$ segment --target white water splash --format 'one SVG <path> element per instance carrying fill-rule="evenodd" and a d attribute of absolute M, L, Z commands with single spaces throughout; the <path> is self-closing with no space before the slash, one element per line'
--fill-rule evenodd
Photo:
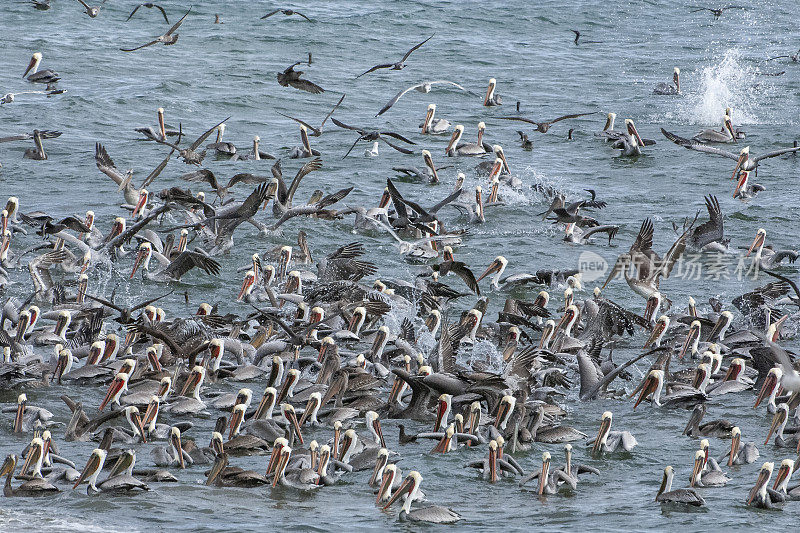
<path fill-rule="evenodd" d="M 758 101 L 763 95 L 767 78 L 760 77 L 758 69 L 747 65 L 744 61 L 738 49 L 728 49 L 716 64 L 704 67 L 700 71 L 696 91 L 687 91 L 687 105 L 685 109 L 690 123 L 704 125 L 712 125 L 720 123 L 727 107 L 732 108 L 732 117 L 734 125 L 760 123 Z"/>

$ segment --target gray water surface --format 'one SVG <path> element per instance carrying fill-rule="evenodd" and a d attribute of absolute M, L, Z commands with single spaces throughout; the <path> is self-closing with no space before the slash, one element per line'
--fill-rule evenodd
<path fill-rule="evenodd" d="M 796 51 L 799 40 L 795 1 L 747 1 L 748 9 L 727 11 L 719 20 L 675 2 L 502 2 L 447 1 L 315 2 L 293 4 L 315 21 L 277 15 L 262 22 L 257 18 L 275 7 L 271 3 L 196 1 L 174 47 L 155 46 L 127 55 L 118 48 L 142 44 L 167 28 L 157 11 L 142 9 L 126 24 L 133 2 L 107 1 L 97 19 L 88 19 L 77 2 L 62 0 L 43 13 L 22 2 L 7 2 L 0 17 L 1 93 L 29 88 L 20 77 L 33 51 L 44 53 L 43 67 L 58 71 L 67 94 L 47 99 L 21 95 L 15 103 L 0 107 L 2 135 L 42 129 L 63 130 L 62 137 L 45 142 L 50 159 L 38 163 L 21 159 L 27 143 L 0 144 L 0 197 L 19 196 L 23 212 L 40 209 L 63 216 L 93 209 L 104 232 L 121 209 L 116 185 L 94 167 L 94 143 L 103 142 L 120 170 L 134 169 L 137 184 L 164 158 L 166 147 L 140 141 L 133 127 L 155 124 L 156 107 L 166 108 L 167 122 L 195 135 L 230 115 L 225 138 L 244 148 L 259 134 L 264 150 L 284 158 L 284 174 L 292 177 L 300 163 L 286 159 L 289 149 L 300 144 L 297 125 L 275 113 L 280 110 L 316 125 L 345 92 L 347 97 L 335 116 L 346 123 L 400 131 L 434 154 L 442 185 L 399 184 L 405 195 L 430 205 L 451 191 L 458 171 L 466 172 L 468 191 L 481 182 L 473 170 L 476 160 L 443 157 L 448 135 L 436 138 L 417 134 L 428 103 L 437 103 L 437 115 L 466 126 L 465 138 L 473 141 L 478 121 L 486 121 L 488 142 L 502 144 L 514 174 L 525 183 L 521 191 L 501 190 L 507 205 L 487 210 L 487 224 L 473 227 L 455 254 L 479 273 L 501 252 L 509 261 L 508 273 L 548 268 L 575 268 L 580 252 L 591 249 L 610 262 L 630 246 L 645 216 L 655 222 L 654 248 L 662 254 L 674 240 L 673 224 L 704 210 L 703 195 L 718 195 L 733 248 L 749 245 L 760 226 L 776 248 L 796 248 L 800 159 L 779 157 L 762 164 L 757 178 L 768 190 L 746 204 L 733 199 L 732 160 L 685 151 L 660 136 L 661 125 L 686 137 L 705 127 L 718 127 L 725 107 L 733 107 L 733 123 L 745 129 L 753 154 L 789 145 L 798 134 L 799 67 L 784 60 L 765 63 L 765 58 Z M 752 410 L 753 393 L 730 395 L 710 404 L 707 420 L 727 418 L 742 428 L 743 440 L 757 442 L 762 456 L 755 464 L 727 469 L 733 480 L 724 488 L 702 490 L 709 506 L 697 512 L 664 511 L 653 500 L 665 465 L 676 466 L 675 487 L 687 484 L 698 441 L 679 436 L 689 414 L 681 410 L 632 408 L 632 400 L 578 403 L 575 385 L 563 402 L 570 414 L 565 422 L 591 435 L 597 432 L 602 411 L 613 410 L 615 428 L 630 430 L 640 442 L 632 454 L 593 460 L 577 442 L 575 459 L 600 468 L 603 477 L 583 480 L 574 494 L 540 499 L 507 480 L 490 486 L 462 465 L 485 454 L 485 449 L 464 449 L 444 456 L 430 457 L 427 444 L 397 446 L 397 421 L 383 421 L 389 445 L 402 454 L 401 468 L 420 470 L 428 499 L 462 513 L 461 529 L 704 530 L 796 527 L 798 503 L 789 503 L 776 513 L 751 510 L 743 504 L 762 462 L 794 457 L 789 451 L 762 445 L 770 420 L 763 409 Z M 154 484 L 150 493 L 129 497 L 87 497 L 83 488 L 46 499 L 0 499 L 0 530 L 146 531 L 166 528 L 196 531 L 378 529 L 398 527 L 396 510 L 379 511 L 363 472 L 310 496 L 280 489 L 206 488 L 201 466 L 178 473 L 179 485 Z M 292 243 L 303 228 L 317 257 L 348 241 L 362 241 L 380 267 L 377 277 L 411 278 L 419 269 L 402 261 L 387 234 L 352 234 L 352 218 L 334 222 L 297 218 L 267 237 L 246 224 L 235 234 L 236 248 L 223 261 L 221 281 L 191 273 L 162 304 L 170 316 L 190 314 L 204 301 L 220 303 L 220 312 L 247 313 L 248 307 L 234 302 L 242 277 L 234 271 L 254 253 Z M 342 161 L 355 136 L 327 123 L 326 134 L 311 141 L 323 154 L 324 169 L 306 178 L 296 196 L 304 201 L 316 187 L 328 192 L 353 185 L 347 204 L 375 206 L 394 165 L 421 165 L 420 155 L 404 156 L 381 144 L 379 158 L 363 158 L 364 142 Z M 591 187 L 610 205 L 596 216 L 622 227 L 614 243 L 577 247 L 563 243 L 563 229 L 536 218 L 548 203 L 532 186 L 553 186 L 576 198 Z M 691 295 L 708 311 L 707 298 L 717 295 L 725 302 L 769 279 L 739 281 L 734 275 L 724 280 L 670 278 L 661 287 L 681 309 Z M 624 159 L 593 136 L 611 111 L 635 121 L 642 136 L 658 141 L 637 159 Z M 103 264 L 93 271 L 89 290 L 131 301 L 160 290 L 137 278 L 127 283 L 130 263 L 124 260 L 113 274 Z M 596 115 L 556 124 L 547 135 L 532 133 L 533 151 L 521 150 L 516 132 L 523 125 L 496 119 L 513 113 L 519 99 L 523 116 L 542 120 L 568 113 L 598 111 Z M 27 390 L 30 403 L 49 407 L 63 424 L 70 414 L 58 397 L 67 391 L 93 410 L 103 397 L 100 388 L 55 387 Z M 274 74 L 313 52 L 314 64 L 298 66 L 327 92 L 313 95 L 278 86 Z M 397 91 L 426 79 L 449 79 L 463 85 L 474 94 L 440 88 L 429 94 L 409 93 L 383 117 L 372 117 Z M 204 165 L 226 180 L 236 172 L 269 173 L 270 161 L 230 162 L 207 159 Z M 376 63 L 399 59 L 406 49 L 435 32 L 435 38 L 411 56 L 406 69 L 354 77 Z M 643 311 L 644 301 L 617 280 L 603 294 L 633 310 Z M 174 158 L 150 190 L 188 185 L 177 178 L 190 168 Z M 669 80 L 674 66 L 682 68 L 682 97 L 653 96 L 653 85 Z M 19 452 L 30 439 L 9 433 L 7 415 L 0 431 L 0 456 Z M 63 453 L 83 466 L 92 444 L 62 442 L 63 429 L 53 431 Z M 546 449 L 561 463 L 562 447 L 537 444 L 516 458 L 530 471 Z M 505 105 L 491 109 L 480 105 L 489 79 L 495 77 Z M 638 354 L 645 338 L 641 332 L 613 352 L 616 363 Z M 25 270 L 14 273 L 7 294 L 27 294 L 29 280 Z M 205 443 L 217 412 L 197 422 L 190 435 Z M 449 207 L 441 213 L 448 229 L 468 226 L 466 220 Z M 264 470 L 267 457 L 232 459 L 240 467 Z M 188 5 L 163 0 L 172 21 L 179 19 Z M 602 43 L 573 46 L 571 27 Z M 712 456 L 722 455 L 730 442 L 711 438 Z M 0 402 L 13 403 L 19 391 L 0 391 Z M 147 446 L 140 446 L 139 465 L 151 466 Z M 234 391 L 239 384 L 221 383 L 204 389 Z M 505 297 L 492 294 L 491 319 Z M 553 309 L 562 302 L 561 289 L 553 289 Z M 320 441 L 329 439 L 329 429 L 311 433 Z M 248 384 L 259 399 L 263 380 Z M 633 369 L 637 379 L 650 362 Z M 219 11 L 225 24 L 211 24 Z M 574 128 L 574 140 L 566 141 L 567 129 Z M 576 299 L 589 296 L 593 282 Z"/>

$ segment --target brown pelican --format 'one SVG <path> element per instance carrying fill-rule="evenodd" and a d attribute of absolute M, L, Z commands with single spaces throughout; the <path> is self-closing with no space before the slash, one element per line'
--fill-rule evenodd
<path fill-rule="evenodd" d="M 468 92 L 465 88 L 455 82 L 444 80 L 437 80 L 433 81 L 426 81 L 403 90 L 398 93 L 375 115 L 376 117 L 381 115 L 387 111 L 403 96 L 410 91 L 415 90 L 427 94 L 432 90 L 432 86 L 438 84 L 444 84 L 451 85 L 463 91 Z"/>
<path fill-rule="evenodd" d="M 178 33 L 174 33 L 180 26 L 186 17 L 190 13 L 192 8 L 190 7 L 189 9 L 180 20 L 173 25 L 167 32 L 159 36 L 153 40 L 143 45 L 131 49 L 120 48 L 120 50 L 127 52 L 135 51 L 155 44 L 162 43 L 165 45 L 173 45 L 177 42 L 179 35 Z"/>
<path fill-rule="evenodd" d="M 226 124 L 220 124 L 217 129 L 217 134 L 215 142 L 207 145 L 205 149 L 213 149 L 218 156 L 232 156 L 236 154 L 237 150 L 236 146 L 232 143 L 222 141 L 223 136 L 226 128 Z M 217 189 L 219 195 L 219 187 L 211 186 Z"/>
<path fill-rule="evenodd" d="M 110 403 L 120 406 L 119 400 L 122 393 L 128 391 L 127 384 L 128 384 L 129 374 L 125 373 L 117 373 L 108 387 L 106 394 L 100 405 L 99 410 L 101 411 Z"/>
<path fill-rule="evenodd" d="M 664 386 L 664 371 L 660 369 L 652 369 L 648 374 L 640 393 L 639 397 L 634 405 L 634 409 L 644 400 L 650 395 L 653 406 L 676 406 L 689 403 L 691 404 L 705 399 L 705 394 L 697 389 L 691 388 L 679 389 L 664 397 L 662 402 L 661 394 Z"/>
<path fill-rule="evenodd" d="M 722 130 L 717 130 L 713 128 L 707 129 L 700 132 L 693 137 L 692 140 L 704 143 L 722 143 L 737 142 L 737 136 L 735 131 L 734 131 L 730 116 L 726 114 L 723 118 Z"/>
<path fill-rule="evenodd" d="M 296 159 L 312 157 L 321 155 L 319 151 L 311 147 L 308 132 L 306 126 L 301 124 L 300 127 L 301 143 L 302 143 L 301 147 L 296 147 L 291 150 L 289 157 L 292 159 Z"/>
<path fill-rule="evenodd" d="M 450 127 L 450 123 L 447 119 L 434 118 L 436 108 L 436 104 L 429 104 L 424 121 L 421 126 L 421 134 L 432 134 L 436 135 L 445 133 Z"/>
<path fill-rule="evenodd" d="M 592 446 L 592 453 L 595 454 L 599 452 L 604 453 L 612 453 L 619 449 L 623 451 L 629 452 L 638 444 L 634 436 L 630 433 L 626 431 L 610 431 L 613 414 L 609 411 L 605 411 L 601 418 L 601 426 L 596 438 L 589 441 L 587 444 Z"/>
<path fill-rule="evenodd" d="M 496 88 L 497 82 L 495 78 L 490 78 L 486 94 L 484 98 L 483 105 L 487 107 L 497 106 L 502 104 L 502 100 L 500 96 L 496 92 Z"/>
<path fill-rule="evenodd" d="M 791 459 L 783 459 L 778 471 L 773 489 L 782 495 L 788 500 L 796 500 L 800 499 L 800 484 L 790 488 L 789 489 L 788 484 L 795 469 L 795 461 Z"/>
<path fill-rule="evenodd" d="M 464 129 L 463 125 L 457 125 L 454 130 L 445 152 L 447 156 L 461 155 L 468 156 L 481 156 L 487 153 L 485 148 L 482 142 L 474 143 L 459 143 L 463 134 Z M 479 142 L 482 136 L 479 131 Z"/>
<path fill-rule="evenodd" d="M 746 504 L 759 508 L 772 509 L 775 502 L 773 499 L 773 493 L 769 491 L 768 484 L 774 468 L 774 463 L 770 462 L 765 462 L 761 468 L 755 485 L 750 492 Z"/>
<path fill-rule="evenodd" d="M 696 451 L 694 465 L 692 475 L 690 481 L 690 487 L 720 487 L 726 485 L 730 478 L 723 472 L 722 472 L 712 457 L 709 461 L 708 452 L 708 441 L 704 439 L 701 443 L 701 449 Z M 711 469 L 708 464 L 713 461 Z"/>
<path fill-rule="evenodd" d="M 744 200 L 752 198 L 762 191 L 766 190 L 766 187 L 757 183 L 749 183 L 750 172 L 741 170 L 733 196 L 735 198 Z"/>
<path fill-rule="evenodd" d="M 423 478 L 417 471 L 411 471 L 401 486 L 392 496 L 382 509 L 386 509 L 389 507 L 403 495 L 407 494 L 406 498 L 398 518 L 402 521 L 423 522 L 443 524 L 451 524 L 460 521 L 462 516 L 448 508 L 436 505 L 412 510 L 411 506 L 414 501 L 420 499 L 420 485 Z"/>
<path fill-rule="evenodd" d="M 138 9 L 142 7 L 149 8 L 156 8 L 160 10 L 167 24 L 170 24 L 166 13 L 163 7 L 154 3 L 150 2 L 145 2 L 147 3 L 142 3 L 138 4 L 130 14 L 126 20 L 126 22 L 130 20 L 138 10 Z"/>
<path fill-rule="evenodd" d="M 661 131 L 664 136 L 676 144 L 691 150 L 722 156 L 738 162 L 733 173 L 734 178 L 738 170 L 752 171 L 757 169 L 760 161 L 770 158 L 800 150 L 800 146 L 780 149 L 765 153 L 756 157 L 751 157 L 749 146 L 743 148 L 738 154 L 730 152 L 689 139 L 684 138 L 669 132 L 662 128 Z"/>
<path fill-rule="evenodd" d="M 643 348 L 648 348 L 649 346 L 660 347 L 662 341 L 670 324 L 670 320 L 668 316 L 662 314 L 658 319 L 652 329 L 651 334 L 648 338 Z"/>
<path fill-rule="evenodd" d="M 662 259 L 652 250 L 653 222 L 648 218 L 643 221 L 636 239 L 628 252 L 619 256 L 607 279 L 601 288 L 604 289 L 612 279 L 622 274 L 632 290 L 645 298 L 649 298 L 653 293 L 658 292 L 658 286 L 662 277 L 667 278 L 675 264 L 685 249 L 689 230 L 683 232 Z"/>
<path fill-rule="evenodd" d="M 661 485 L 656 496 L 655 501 L 662 503 L 666 503 L 683 504 L 695 506 L 705 506 L 705 501 L 694 488 L 681 488 L 672 490 L 672 484 L 674 476 L 674 470 L 672 465 L 665 467 Z"/>
<path fill-rule="evenodd" d="M 406 66 L 405 62 L 411 54 L 422 46 L 432 38 L 436 34 L 434 34 L 418 44 L 414 45 L 403 57 L 400 61 L 393 63 L 389 63 L 376 65 L 371 68 L 360 75 L 356 76 L 356 79 L 366 74 L 370 73 L 379 69 L 383 69 L 400 70 Z"/>
<path fill-rule="evenodd" d="M 152 281 L 178 281 L 184 275 L 195 267 L 199 268 L 210 275 L 219 275 L 220 263 L 200 252 L 194 251 L 184 251 L 171 260 L 154 250 L 150 242 L 144 240 L 140 245 L 130 276 L 131 280 L 141 264 L 143 271 L 143 277 Z M 153 256 L 164 266 L 161 270 L 151 273 L 149 265 Z"/>
<path fill-rule="evenodd" d="M 280 8 L 269 12 L 260 18 L 262 20 L 270 17 L 280 12 L 281 13 L 286 16 L 290 16 L 295 15 L 299 16 L 310 22 L 312 21 L 307 16 L 302 13 L 295 11 L 291 9 L 284 9 Z"/>
<path fill-rule="evenodd" d="M 23 159 L 40 160 L 47 160 L 48 157 L 43 147 L 42 138 L 41 132 L 38 130 L 34 130 L 33 135 L 33 139 L 35 147 L 26 149 L 23 155 Z"/>
<path fill-rule="evenodd" d="M 50 84 L 60 80 L 59 74 L 49 69 L 38 70 L 42 59 L 42 54 L 39 52 L 35 52 L 32 56 L 31 60 L 22 77 L 27 79 L 29 82 Z"/>
<path fill-rule="evenodd" d="M 206 404 L 200 399 L 200 392 L 206 373 L 206 369 L 200 366 L 195 366 L 187 378 L 183 388 L 179 397 L 171 401 L 166 407 L 166 411 L 176 416 L 199 413 L 206 408 Z M 192 392 L 192 396 L 188 397 L 184 396 L 188 392 Z"/>
<path fill-rule="evenodd" d="M 664 82 L 657 84 L 653 91 L 653 94 L 662 95 L 677 95 L 681 94 L 680 81 L 680 69 L 676 66 L 673 71 L 673 79 L 672 84 Z"/>
<path fill-rule="evenodd" d="M 543 406 L 539 406 L 536 410 L 532 425 L 530 425 L 529 430 L 531 434 L 531 440 L 538 442 L 551 443 L 562 443 L 584 439 L 588 436 L 587 435 L 571 427 L 563 425 L 549 426 L 544 425 L 545 410 Z"/>
<path fill-rule="evenodd" d="M 775 434 L 775 445 L 779 447 L 785 447 L 789 448 L 800 447 L 800 436 L 796 433 L 784 436 L 784 430 L 788 421 L 789 413 L 789 406 L 785 403 L 781 403 L 776 408 L 768 434 L 764 444 L 768 444 L 774 432 Z"/>
<path fill-rule="evenodd" d="M 532 480 L 538 479 L 538 483 L 537 494 L 541 496 L 551 494 L 557 494 L 559 484 L 566 483 L 575 488 L 576 480 L 571 477 L 565 472 L 559 469 L 555 469 L 551 471 L 551 454 L 545 450 L 542 455 L 542 465 L 540 470 L 535 471 L 520 481 L 520 486 L 523 486 Z"/>
<path fill-rule="evenodd" d="M 54 494 L 60 490 L 48 482 L 40 474 L 31 478 L 15 489 L 11 485 L 18 459 L 16 455 L 10 454 L 5 458 L 4 462 L 0 468 L 0 480 L 4 475 L 6 478 L 3 492 L 5 497 L 24 496 L 32 496 Z M 38 445 L 32 445 L 28 451 L 28 458 L 38 453 L 39 455 L 35 462 L 41 462 L 41 454 Z"/>
<path fill-rule="evenodd" d="M 287 466 L 292 453 L 292 448 L 287 445 L 280 447 L 278 458 L 276 462 L 274 477 L 271 487 L 275 487 L 279 484 L 285 487 L 306 491 L 320 489 L 319 480 L 319 475 L 311 468 L 299 468 L 287 473 Z"/>
<path fill-rule="evenodd" d="M 718 463 L 727 462 L 728 466 L 746 464 L 750 464 L 756 460 L 760 454 L 755 444 L 751 442 L 745 443 L 741 443 L 741 430 L 737 427 L 733 427 L 730 433 L 731 437 L 731 445 L 729 451 L 724 455 L 718 459 Z"/>
<path fill-rule="evenodd" d="M 534 131 L 537 131 L 541 133 L 546 133 L 554 123 L 567 119 L 575 118 L 592 114 L 595 112 L 591 112 L 589 113 L 584 113 L 563 115 L 548 121 L 536 121 L 522 117 L 497 117 L 506 120 L 513 120 L 527 123 L 536 126 Z"/>
<path fill-rule="evenodd" d="M 776 398 L 780 389 L 780 385 L 783 373 L 780 367 L 773 367 L 768 372 L 757 397 L 753 409 L 757 408 L 764 399 L 767 398 L 767 409 L 770 414 L 774 414 L 776 407 Z"/>
<path fill-rule="evenodd" d="M 753 260 L 759 269 L 764 269 L 769 270 L 781 263 L 784 259 L 788 259 L 792 264 L 800 255 L 796 251 L 788 250 L 774 251 L 771 246 L 765 247 L 766 229 L 759 228 L 753 242 L 745 255 L 746 258 L 755 250 L 756 252 Z"/>

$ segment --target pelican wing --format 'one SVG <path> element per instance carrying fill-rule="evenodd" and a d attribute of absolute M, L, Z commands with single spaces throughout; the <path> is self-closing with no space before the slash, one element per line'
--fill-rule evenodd
<path fill-rule="evenodd" d="M 291 202 L 296 191 L 303 177 L 312 172 L 322 168 L 322 160 L 318 157 L 306 163 L 300 168 L 288 189 L 287 194 L 287 204 L 291 207 Z"/>
<path fill-rule="evenodd" d="M 756 157 L 752 158 L 755 163 L 761 160 L 778 156 L 786 153 L 795 152 L 800 150 L 800 145 L 795 147 L 786 148 L 768 152 Z"/>
<path fill-rule="evenodd" d="M 668 139 L 678 145 L 688 149 L 722 156 L 738 161 L 739 159 L 739 155 L 689 139 L 676 135 L 667 131 L 663 127 L 661 130 L 662 134 Z"/>
<path fill-rule="evenodd" d="M 550 121 L 548 122 L 551 124 L 567 119 L 574 118 L 594 114 L 597 112 L 590 112 L 588 113 L 570 114 L 561 116 L 557 118 Z"/>
<path fill-rule="evenodd" d="M 126 175 L 124 175 L 117 170 L 113 161 L 103 145 L 98 142 L 96 144 L 95 160 L 98 169 L 120 185 L 126 180 Z"/>
<path fill-rule="evenodd" d="M 321 131 L 322 128 L 327 121 L 341 104 L 345 98 L 347 94 L 342 94 L 342 95 L 338 102 L 326 116 L 323 120 L 318 131 L 322 132 Z M 313 129 L 315 128 L 310 128 Z"/>
<path fill-rule="evenodd" d="M 705 198 L 707 210 L 711 219 L 695 228 L 691 235 L 691 244 L 698 249 L 711 243 L 721 241 L 724 237 L 723 218 L 717 197 L 710 195 Z"/>
<path fill-rule="evenodd" d="M 209 129 L 196 139 L 189 148 L 190 152 L 196 150 L 213 132 L 217 130 L 217 128 L 231 118 L 230 116 L 228 117 Z"/>
<path fill-rule="evenodd" d="M 190 251 L 184 251 L 175 258 L 163 272 L 166 275 L 174 279 L 178 280 L 193 268 L 196 267 L 200 268 L 207 273 L 213 275 L 219 275 L 220 269 L 220 264 L 213 259 L 198 252 Z"/>
<path fill-rule="evenodd" d="M 170 160 L 171 156 L 174 152 L 173 148 L 162 161 L 145 179 L 142 184 L 142 188 L 149 186 L 160 174 L 166 166 Z"/>

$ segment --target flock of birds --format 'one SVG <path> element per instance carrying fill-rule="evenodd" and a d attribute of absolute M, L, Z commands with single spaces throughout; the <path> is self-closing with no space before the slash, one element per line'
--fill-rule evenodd
<path fill-rule="evenodd" d="M 363 155 L 376 156 L 380 142 L 418 158 L 411 135 L 349 125 L 333 116 L 344 96 L 317 127 L 284 114 L 299 124 L 301 143 L 287 158 L 306 160 L 287 186 L 280 159 L 262 150 L 257 136 L 248 152 L 223 138 L 227 119 L 219 121 L 188 143 L 184 129 L 167 126 L 164 109 L 157 110 L 157 125 L 135 130 L 164 148 L 164 159 L 136 188 L 132 171 L 120 171 L 101 142 L 96 145 L 95 166 L 118 185 L 124 204 L 114 220 L 97 220 L 94 213 L 58 215 L 27 208 L 24 199 L 10 196 L 2 212 L 0 286 L 6 294 L 0 319 L 0 389 L 20 391 L 1 431 L 32 436 L 20 455 L 8 455 L 0 469 L 6 496 L 51 495 L 87 483 L 89 494 L 148 490 L 148 483 L 177 481 L 170 469 L 204 467 L 207 485 L 246 487 L 271 486 L 311 492 L 371 470 L 369 482 L 382 509 L 400 503 L 402 520 L 451 523 L 461 520 L 457 511 L 425 503 L 420 471 L 400 472 L 401 447 L 433 440 L 430 454 L 456 453 L 463 447 L 484 448 L 485 459 L 469 463 L 488 484 L 511 478 L 541 496 L 576 490 L 582 474 L 601 475 L 598 469 L 573 462 L 573 442 L 584 442 L 591 457 L 632 452 L 638 441 L 630 432 L 612 430 L 612 412 L 602 412 L 594 439 L 565 424 L 564 392 L 577 379 L 581 403 L 611 397 L 659 408 L 690 409 L 685 436 L 731 438 L 731 448 L 715 461 L 704 437 L 696 453 L 688 488 L 673 488 L 674 468 L 666 465 L 656 501 L 672 505 L 704 506 L 702 490 L 727 484 L 729 469 L 756 461 L 760 453 L 732 421 L 702 422 L 708 405 L 722 405 L 727 394 L 754 395 L 753 407 L 766 410 L 764 434 L 748 436 L 776 446 L 767 453 L 800 454 L 800 381 L 793 355 L 779 345 L 783 327 L 800 305 L 798 285 L 773 269 L 798 257 L 797 251 L 772 249 L 762 228 L 745 254 L 772 280 L 731 300 L 732 308 L 713 298 L 709 314 L 700 313 L 695 299 L 676 305 L 659 288 L 686 250 L 732 253 L 718 199 L 712 193 L 704 198 L 709 220 L 687 217 L 663 257 L 653 250 L 654 224 L 646 218 L 629 250 L 620 256 L 605 282 L 581 302 L 582 276 L 576 269 L 549 269 L 505 275 L 509 261 L 500 255 L 478 276 L 455 255 L 472 225 L 482 223 L 507 192 L 525 185 L 512 172 L 503 147 L 484 142 L 485 123 L 480 123 L 476 142 L 462 142 L 463 125 L 455 125 L 444 156 L 485 158 L 474 170 L 486 185 L 467 191 L 460 173 L 454 189 L 423 205 L 411 199 L 418 191 L 387 178 L 384 194 L 371 206 L 339 206 L 353 187 L 327 193 L 317 189 L 306 202 L 294 200 L 303 179 L 323 170 L 321 155 L 309 139 L 327 132 L 326 121 L 357 136 L 346 157 L 361 140 L 372 143 Z M 229 293 L 240 313 L 224 314 L 205 301 L 192 316 L 169 316 L 157 303 L 175 292 L 184 277 L 217 276 L 241 226 L 268 236 L 294 217 L 311 226 L 353 215 L 354 231 L 388 235 L 403 258 L 419 266 L 413 279 L 399 279 L 364 258 L 364 245 L 351 241 L 320 257 L 301 229 L 294 243 L 256 252 L 241 272 L 241 289 Z M 750 181 L 764 160 L 800 150 L 796 145 L 754 157 L 747 147 L 729 152 L 718 145 L 741 146 L 745 133 L 733 127 L 733 110 L 726 109 L 721 124 L 687 139 L 662 129 L 664 136 L 680 147 L 733 159 L 734 197 L 746 199 L 766 189 Z M 537 185 L 551 203 L 542 218 L 564 227 L 565 242 L 602 247 L 593 237 L 602 232 L 611 243 L 620 228 L 585 214 L 607 206 L 596 194 L 568 200 L 560 190 Z M 764 463 L 745 502 L 761 508 L 800 498 L 800 487 L 789 484 L 799 459 L 782 459 L 772 486 L 773 462 Z M 140 273 L 153 296 L 131 306 L 92 290 L 97 265 L 109 266 L 125 282 Z M 656 141 L 641 138 L 631 119 L 618 131 L 611 112 L 596 137 L 634 158 Z M 270 175 L 234 174 L 225 184 L 203 164 L 209 154 L 221 159 L 275 160 Z M 71 413 L 63 440 L 100 443 L 75 462 L 59 454 L 52 410 Z M 182 179 L 207 189 L 198 193 L 175 186 L 155 193 L 148 190 L 175 155 L 189 167 Z M 22 77 L 42 86 L 48 98 L 62 93 L 57 72 L 40 68 L 42 55 L 36 52 Z M 643 301 L 640 309 L 626 309 L 602 295 L 607 284 L 622 278 Z M 431 150 L 421 150 L 421 165 L 393 169 L 419 183 L 440 183 Z M 532 468 L 515 459 L 536 443 L 564 444 L 564 464 L 557 468 L 549 451 Z M 399 444 L 385 441 L 380 421 L 413 419 L 431 425 L 430 432 L 411 434 L 400 424 Z M 317 94 L 325 89 L 303 77 L 297 62 L 276 76 L 279 85 Z M 34 140 L 24 158 L 47 160 L 43 142 L 61 132 L 37 130 L 0 141 Z M 435 79 L 399 91 L 375 116 L 382 115 L 411 90 L 427 93 L 440 86 L 470 93 L 456 82 Z M 431 103 L 421 126 L 422 141 L 452 130 Z M 65 406 L 36 406 L 27 399 L 42 387 L 61 387 Z M 614 345 L 630 345 L 630 337 L 642 336 L 643 353 L 619 365 L 610 357 Z M 358 76 L 402 68 L 435 34 L 412 46 L 398 61 L 377 64 Z M 578 112 L 543 121 L 517 116 L 498 117 L 527 123 L 544 135 L 559 122 L 591 114 Z M 178 28 L 192 12 L 190 7 L 170 29 L 145 45 L 121 49 L 130 52 L 155 44 L 176 45 Z M 269 454 L 265 470 L 257 472 L 234 466 L 236 455 Z M 681 95 L 680 70 L 675 68 L 673 82 L 656 85 L 655 95 Z M 210 436 L 192 431 L 194 417 L 219 417 Z M 74 386 L 96 393 L 96 403 L 84 406 L 68 395 Z M 465 228 L 446 228 L 439 212 L 455 207 Z M 479 105 L 502 105 L 492 78 Z M 630 370 L 640 360 L 649 366 L 638 384 Z M 494 322 L 487 316 L 490 299 L 504 303 Z M 275 9 L 261 18 L 279 15 L 310 18 L 290 9 Z M 141 468 L 137 457 L 147 453 L 155 468 Z M 533 147 L 527 133 L 520 131 L 523 149 Z M 154 3 L 135 7 L 158 8 L 169 25 L 168 12 Z M 91 18 L 100 11 L 79 0 Z M 255 187 L 238 200 L 241 184 Z M 461 313 L 455 306 L 466 300 L 474 303 Z M 717 17 L 732 7 L 709 9 Z M 493 345 L 493 356 L 476 347 Z"/>

